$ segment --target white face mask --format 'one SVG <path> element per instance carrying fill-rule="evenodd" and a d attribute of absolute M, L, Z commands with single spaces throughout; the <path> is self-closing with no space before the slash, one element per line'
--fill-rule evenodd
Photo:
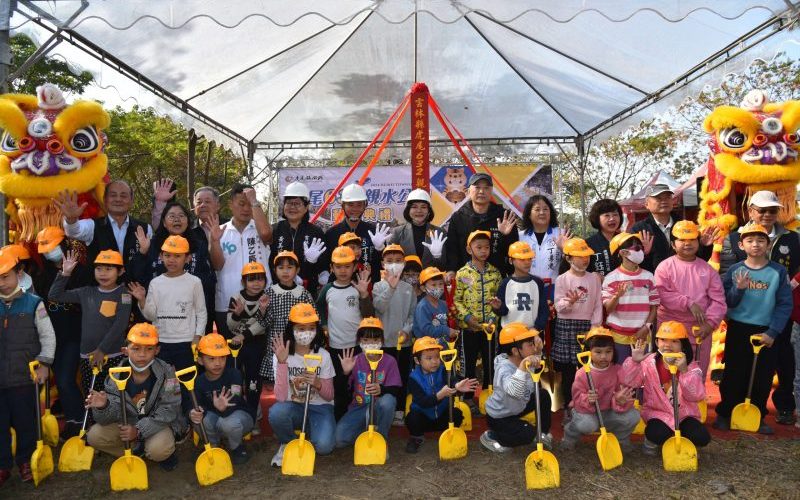
<path fill-rule="evenodd" d="M 434 298 L 438 299 L 442 297 L 444 293 L 444 289 L 442 288 L 427 288 L 426 290 L 427 294 L 433 297 Z"/>
<path fill-rule="evenodd" d="M 638 265 L 642 263 L 644 259 L 644 253 L 641 249 L 636 251 L 628 251 L 627 259 L 634 263 Z"/>
<path fill-rule="evenodd" d="M 570 263 L 570 267 L 575 271 L 580 272 L 584 272 L 588 268 L 588 264 L 584 265 L 579 265 L 575 262 L 574 261 Z"/>
<path fill-rule="evenodd" d="M 301 346 L 309 346 L 313 341 L 316 335 L 317 331 L 305 331 L 295 330 L 294 333 L 295 342 Z"/>
<path fill-rule="evenodd" d="M 6 300 L 14 296 L 19 292 L 21 291 L 21 289 L 19 285 L 10 293 L 8 294 L 0 294 L 0 299 L 5 300 Z"/>
<path fill-rule="evenodd" d="M 43 254 L 46 259 L 52 262 L 58 262 L 62 261 L 64 255 L 62 250 L 59 245 L 52 250 Z"/>
<path fill-rule="evenodd" d="M 149 368 L 154 363 L 155 359 L 155 358 L 149 362 L 144 366 L 143 367 L 139 367 L 129 360 L 129 363 L 134 372 L 140 373 L 143 372 Z"/>
<path fill-rule="evenodd" d="M 387 273 L 396 276 L 401 274 L 404 268 L 404 263 L 391 263 L 385 265 L 384 268 Z"/>
<path fill-rule="evenodd" d="M 374 343 L 373 344 L 374 340 L 373 342 L 362 342 L 359 344 L 361 348 L 362 352 L 366 353 L 367 351 L 372 350 L 378 350 L 382 349 L 382 345 L 380 342 Z"/>
<path fill-rule="evenodd" d="M 32 280 L 31 276 L 26 273 L 23 272 L 20 277 L 19 282 L 19 287 L 24 291 L 26 291 L 32 287 Z"/>

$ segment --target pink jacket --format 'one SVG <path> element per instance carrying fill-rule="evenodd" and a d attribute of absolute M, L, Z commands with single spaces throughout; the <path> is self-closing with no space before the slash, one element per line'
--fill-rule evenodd
<path fill-rule="evenodd" d="M 625 412 L 633 406 L 632 401 L 622 406 L 617 403 L 613 396 L 619 387 L 623 383 L 621 379 L 622 367 L 618 365 L 613 364 L 603 371 L 595 368 L 591 369 L 592 381 L 599 397 L 598 401 L 601 411 L 612 409 L 616 412 Z M 572 388 L 572 400 L 571 405 L 577 412 L 587 414 L 595 414 L 595 404 L 588 402 L 588 393 L 590 388 L 587 375 L 583 368 L 579 366 Z"/>
<path fill-rule="evenodd" d="M 662 388 L 656 366 L 656 353 L 648 355 L 641 363 L 634 362 L 633 358 L 627 358 L 624 363 L 621 376 L 625 385 L 632 387 L 638 387 L 643 385 L 644 389 L 642 406 L 640 411 L 643 420 L 658 419 L 667 424 L 670 428 L 674 428 L 674 415 L 672 402 Z M 678 372 L 679 412 L 679 420 L 682 421 L 689 416 L 700 420 L 699 408 L 697 403 L 705 398 L 706 393 L 701 370 L 698 364 L 693 361 L 685 373 Z"/>

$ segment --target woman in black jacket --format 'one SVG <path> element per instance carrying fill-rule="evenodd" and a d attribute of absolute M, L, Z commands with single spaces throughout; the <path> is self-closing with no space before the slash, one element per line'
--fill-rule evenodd
<path fill-rule="evenodd" d="M 416 189 L 409 193 L 403 215 L 406 222 L 394 228 L 392 234 L 391 242 L 401 245 L 406 255 L 417 255 L 421 260 L 423 269 L 432 266 L 443 270 L 445 268 L 444 243 L 447 239 L 445 231 L 440 227 L 430 224 L 434 217 L 429 193 L 422 189 Z"/>
<path fill-rule="evenodd" d="M 612 258 L 609 247 L 610 241 L 619 231 L 621 226 L 623 215 L 621 207 L 614 199 L 600 199 L 591 206 L 589 217 L 590 224 L 598 231 L 585 240 L 595 253 L 590 259 L 589 271 L 596 272 L 603 276 L 611 272 L 616 266 Z"/>

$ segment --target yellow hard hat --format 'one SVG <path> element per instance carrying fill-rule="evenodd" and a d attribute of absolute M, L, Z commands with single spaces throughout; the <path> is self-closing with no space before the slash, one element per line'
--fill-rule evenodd
<path fill-rule="evenodd" d="M 351 263 L 355 261 L 355 255 L 352 249 L 348 247 L 344 246 L 337 246 L 333 251 L 331 255 L 331 262 L 335 264 L 344 264 Z"/>
<path fill-rule="evenodd" d="M 401 254 L 405 256 L 405 253 L 401 245 L 397 244 L 390 244 L 385 247 L 382 253 L 382 256 L 385 256 L 387 253 L 392 252 L 396 252 Z"/>
<path fill-rule="evenodd" d="M 674 224 L 671 232 L 674 237 L 681 240 L 695 239 L 699 238 L 699 228 L 693 221 L 685 220 L 681 220 Z"/>
<path fill-rule="evenodd" d="M 215 333 L 211 333 L 201 337 L 197 347 L 198 352 L 210 356 L 226 356 L 230 354 L 230 350 L 226 340 L 222 335 Z"/>
<path fill-rule="evenodd" d="M 65 234 L 62 228 L 55 226 L 48 226 L 41 230 L 37 235 L 37 251 L 42 254 L 47 253 L 55 249 L 65 238 Z"/>
<path fill-rule="evenodd" d="M 278 260 L 284 258 L 292 259 L 299 267 L 299 259 L 296 254 L 292 251 L 287 250 L 283 250 L 276 255 L 273 260 L 273 265 L 277 265 Z"/>
<path fill-rule="evenodd" d="M 376 317 L 366 317 L 361 320 L 358 329 L 359 331 L 363 328 L 375 328 L 383 330 L 383 326 L 381 320 Z"/>
<path fill-rule="evenodd" d="M 421 271 L 419 278 L 419 282 L 421 286 L 423 284 L 429 280 L 438 276 L 444 276 L 444 273 L 435 267 L 428 267 Z"/>
<path fill-rule="evenodd" d="M 112 250 L 104 250 L 99 253 L 95 259 L 94 263 L 100 265 L 107 265 L 122 266 L 124 265 L 122 256 L 119 252 Z"/>
<path fill-rule="evenodd" d="M 241 273 L 242 276 L 253 274 L 266 274 L 265 267 L 259 262 L 247 262 L 243 267 Z"/>
<path fill-rule="evenodd" d="M 412 350 L 412 354 L 416 354 L 422 351 L 432 349 L 442 350 L 442 345 L 437 342 L 434 338 L 427 336 L 418 339 L 414 342 Z"/>
<path fill-rule="evenodd" d="M 416 255 L 411 254 L 413 255 L 407 255 L 404 257 L 404 261 L 406 264 L 413 263 L 419 266 L 420 270 L 422 269 L 422 264 L 420 258 Z"/>
<path fill-rule="evenodd" d="M 0 274 L 4 274 L 12 270 L 16 266 L 18 262 L 18 258 L 10 253 L 0 253 Z"/>
<path fill-rule="evenodd" d="M 597 326 L 590 329 L 587 333 L 584 340 L 584 344 L 594 337 L 608 337 L 613 339 L 613 332 L 605 327 Z"/>
<path fill-rule="evenodd" d="M 161 251 L 177 254 L 186 254 L 190 252 L 190 248 L 187 239 L 181 236 L 177 235 L 172 235 L 167 237 L 161 247 Z"/>
<path fill-rule="evenodd" d="M 666 321 L 660 325 L 656 334 L 656 338 L 675 340 L 685 339 L 688 338 L 687 330 L 682 323 L 675 321 Z"/>
<path fill-rule="evenodd" d="M 504 326 L 501 330 L 499 336 L 499 343 L 503 345 L 510 344 L 522 340 L 535 337 L 539 335 L 539 331 L 533 328 L 528 328 L 528 326 L 520 322 L 513 322 Z"/>
<path fill-rule="evenodd" d="M 345 245 L 352 242 L 358 242 L 359 246 L 362 242 L 362 239 L 358 235 L 353 232 L 346 232 L 339 236 L 338 243 L 339 246 Z"/>
<path fill-rule="evenodd" d="M 756 223 L 749 223 L 737 229 L 741 239 L 744 239 L 747 235 L 759 233 L 764 234 L 769 239 L 769 233 L 764 226 Z"/>
<path fill-rule="evenodd" d="M 508 253 L 509 258 L 523 259 L 531 259 L 535 257 L 535 253 L 532 249 L 528 243 L 522 241 L 518 241 L 513 243 L 509 246 Z"/>
<path fill-rule="evenodd" d="M 563 254 L 575 257 L 589 257 L 595 253 L 588 245 L 585 240 L 578 238 L 570 238 L 564 243 L 563 250 Z"/>
<path fill-rule="evenodd" d="M 467 247 L 469 247 L 471 243 L 475 238 L 480 237 L 485 237 L 491 241 L 491 232 L 484 230 L 475 230 L 470 233 L 467 239 Z"/>
<path fill-rule="evenodd" d="M 159 343 L 157 327 L 149 323 L 138 323 L 133 325 L 129 331 L 127 337 L 128 342 L 141 345 L 156 345 Z"/>
<path fill-rule="evenodd" d="M 22 245 L 18 244 L 10 244 L 0 248 L 0 253 L 8 253 L 16 257 L 19 261 L 26 260 L 31 258 L 30 254 L 27 248 Z"/>
<path fill-rule="evenodd" d="M 616 253 L 620 246 L 621 246 L 631 238 L 638 238 L 641 242 L 641 237 L 640 233 L 633 233 L 621 232 L 614 236 L 610 242 L 609 246 L 612 254 Z"/>
<path fill-rule="evenodd" d="M 291 309 L 288 318 L 291 322 L 298 324 L 303 324 L 314 323 L 320 320 L 312 304 L 307 303 L 297 303 Z"/>

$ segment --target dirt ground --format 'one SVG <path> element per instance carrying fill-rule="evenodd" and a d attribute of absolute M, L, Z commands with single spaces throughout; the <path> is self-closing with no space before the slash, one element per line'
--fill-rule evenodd
<path fill-rule="evenodd" d="M 508 454 L 498 455 L 484 450 L 477 440 L 470 440 L 468 457 L 459 461 L 444 463 L 439 461 L 437 444 L 432 433 L 418 455 L 405 454 L 403 438 L 393 437 L 389 441 L 390 459 L 384 467 L 356 467 L 352 465 L 352 448 L 339 450 L 330 456 L 317 458 L 315 474 L 312 478 L 285 477 L 267 464 L 278 445 L 271 437 L 251 443 L 252 458 L 248 464 L 238 467 L 233 478 L 211 487 L 199 488 L 194 473 L 194 453 L 189 444 L 181 446 L 179 468 L 168 474 L 149 462 L 150 491 L 120 494 L 114 498 L 132 498 L 195 499 L 236 497 L 321 498 L 518 498 L 527 495 L 524 484 L 524 461 L 531 448 L 519 449 Z M 562 485 L 560 489 L 529 493 L 550 498 L 732 498 L 783 499 L 800 498 L 800 439 L 760 440 L 742 434 L 738 439 L 713 441 L 707 448 L 701 450 L 699 472 L 680 474 L 663 472 L 660 456 L 649 457 L 642 454 L 639 447 L 625 457 L 625 464 L 610 473 L 602 473 L 592 444 L 588 441 L 573 451 L 554 451 L 560 463 Z M 108 474 L 111 457 L 97 456 L 91 473 L 61 474 L 57 472 L 36 489 L 31 485 L 21 483 L 16 475 L 0 490 L 0 498 L 46 498 L 50 499 L 105 498 L 110 494 Z"/>

